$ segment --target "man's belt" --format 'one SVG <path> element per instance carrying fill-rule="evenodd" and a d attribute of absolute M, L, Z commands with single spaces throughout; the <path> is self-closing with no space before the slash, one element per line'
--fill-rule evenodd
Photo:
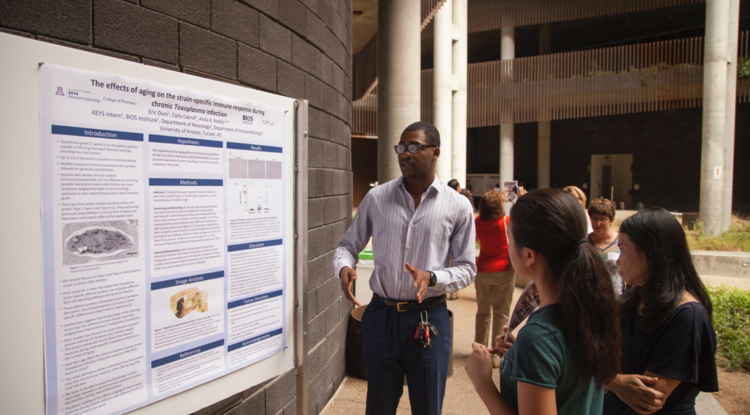
<path fill-rule="evenodd" d="M 421 304 L 416 301 L 395 301 L 383 298 L 377 294 L 373 292 L 373 300 L 377 301 L 386 305 L 397 309 L 397 311 L 402 312 L 416 310 L 421 310 L 431 308 L 446 302 L 446 294 L 436 297 L 432 297 L 424 300 Z"/>

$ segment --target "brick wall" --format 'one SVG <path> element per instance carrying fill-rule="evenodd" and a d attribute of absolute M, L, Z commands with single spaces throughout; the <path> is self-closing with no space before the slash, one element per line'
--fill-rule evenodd
<path fill-rule="evenodd" d="M 351 0 L 134 0 L 52 1 L 32 0 L 22 1 L 0 0 L 0 31 L 172 70 L 205 75 L 256 89 L 309 100 L 309 264 L 308 321 L 310 414 L 317 415 L 340 384 L 345 374 L 345 342 L 347 318 L 351 307 L 342 295 L 332 269 L 332 250 L 344 234 L 351 220 L 352 206 L 351 143 L 351 43 L 352 11 Z M 295 374 L 291 371 L 199 411 L 199 415 L 228 414 L 296 414 Z"/>
<path fill-rule="evenodd" d="M 648 206 L 657 206 L 687 212 L 697 212 L 699 208 L 702 108 L 685 109 L 612 116 L 553 121 L 551 139 L 551 187 L 561 187 L 591 182 L 587 167 L 591 162 L 591 154 L 633 154 L 633 183 L 640 184 L 640 190 L 633 192 L 633 204 L 641 201 Z M 750 104 L 737 104 L 736 120 L 733 210 L 750 214 L 750 164 L 744 162 L 750 155 Z M 499 127 L 485 127 L 468 130 L 468 173 L 497 173 L 499 160 Z M 517 179 L 523 181 L 530 188 L 536 188 L 537 154 L 537 123 L 515 125 L 515 171 Z"/>

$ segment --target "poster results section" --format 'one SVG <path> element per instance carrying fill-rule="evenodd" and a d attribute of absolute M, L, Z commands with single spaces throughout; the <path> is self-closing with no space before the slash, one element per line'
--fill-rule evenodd
<path fill-rule="evenodd" d="M 87 72 L 45 64 L 40 69 L 40 126 L 42 170 L 42 216 L 44 253 L 45 355 L 47 414 L 122 414 L 222 376 L 280 352 L 284 347 L 286 291 L 284 215 L 287 209 L 284 198 L 284 111 L 264 105 L 100 73 Z"/>
<path fill-rule="evenodd" d="M 227 142 L 227 147 L 229 223 L 229 243 L 251 240 L 281 238 L 282 232 L 284 182 L 283 177 L 283 147 L 231 142 Z"/>

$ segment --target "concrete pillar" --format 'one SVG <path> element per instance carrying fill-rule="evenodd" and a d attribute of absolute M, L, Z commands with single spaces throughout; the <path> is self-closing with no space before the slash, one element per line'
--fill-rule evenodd
<path fill-rule="evenodd" d="M 514 123 L 500 125 L 500 166 L 499 170 L 501 185 L 503 181 L 509 181 L 514 180 Z M 511 60 L 515 58 L 515 34 L 514 27 L 501 28 L 501 60 Z M 504 82 L 512 82 L 512 79 L 508 79 Z"/>
<path fill-rule="evenodd" d="M 433 20 L 434 30 L 433 60 L 434 64 L 433 75 L 433 123 L 440 133 L 441 141 L 441 153 L 436 165 L 436 174 L 441 181 L 447 183 L 452 177 L 451 165 L 452 161 L 452 97 L 453 93 L 452 86 L 453 61 L 452 56 L 453 19 L 452 12 L 452 0 L 447 0 L 438 11 Z"/>
<path fill-rule="evenodd" d="M 551 121 L 538 121 L 538 146 L 537 169 L 537 188 L 550 188 L 551 154 Z"/>
<path fill-rule="evenodd" d="M 393 149 L 404 129 L 410 124 L 420 120 L 420 100 L 421 40 L 420 35 L 421 13 L 421 3 L 413 0 L 379 0 L 378 5 L 378 177 L 378 182 L 383 183 L 398 178 L 401 174 L 396 155 Z"/>
<path fill-rule="evenodd" d="M 514 124 L 502 124 L 500 127 L 500 169 L 499 173 L 501 187 L 503 181 L 509 181 L 514 180 Z"/>
<path fill-rule="evenodd" d="M 722 220 L 721 227 L 722 231 L 728 230 L 731 224 L 733 191 L 734 150 L 735 136 L 736 103 L 737 101 L 736 91 L 737 73 L 737 57 L 739 30 L 739 18 L 740 10 L 739 6 L 740 0 L 729 0 L 729 17 L 727 50 L 728 54 L 727 87 L 726 96 L 725 141 L 723 190 L 722 207 Z"/>
<path fill-rule="evenodd" d="M 730 4 L 730 0 L 706 0 L 706 15 L 704 67 L 702 136 L 702 146 L 699 218 L 703 221 L 705 231 L 711 235 L 719 235 L 721 231 L 723 188 L 725 138 L 727 88 L 727 68 L 728 52 L 727 45 Z"/>
<path fill-rule="evenodd" d="M 537 169 L 537 188 L 546 188 L 550 187 L 551 153 L 551 120 L 538 121 L 538 146 Z M 540 55 L 551 53 L 551 23 L 541 24 L 539 30 L 540 38 L 539 51 Z M 549 111 L 545 115 L 549 116 Z"/>
<path fill-rule="evenodd" d="M 467 76 L 468 54 L 468 0 L 453 0 L 453 16 L 454 36 L 452 61 L 453 77 L 452 117 L 452 161 L 451 176 L 459 181 L 462 186 L 466 185 L 467 145 Z"/>

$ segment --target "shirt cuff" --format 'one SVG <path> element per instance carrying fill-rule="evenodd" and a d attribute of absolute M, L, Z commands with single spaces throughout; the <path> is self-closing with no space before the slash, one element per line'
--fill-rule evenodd
<path fill-rule="evenodd" d="M 342 247 L 337 247 L 334 251 L 334 255 L 332 263 L 334 270 L 336 278 L 340 279 L 340 273 L 343 268 L 346 267 L 354 268 L 357 262 L 356 258 L 353 257 L 349 251 Z"/>
<path fill-rule="evenodd" d="M 340 279 L 340 273 L 342 269 L 349 265 L 337 264 L 334 266 L 335 270 L 335 277 L 339 279 Z M 351 268 L 353 268 L 352 266 Z"/>
<path fill-rule="evenodd" d="M 446 288 L 449 281 L 450 274 L 446 271 L 431 271 L 435 274 L 437 282 L 434 286 L 429 288 L 442 292 L 446 292 Z"/>

